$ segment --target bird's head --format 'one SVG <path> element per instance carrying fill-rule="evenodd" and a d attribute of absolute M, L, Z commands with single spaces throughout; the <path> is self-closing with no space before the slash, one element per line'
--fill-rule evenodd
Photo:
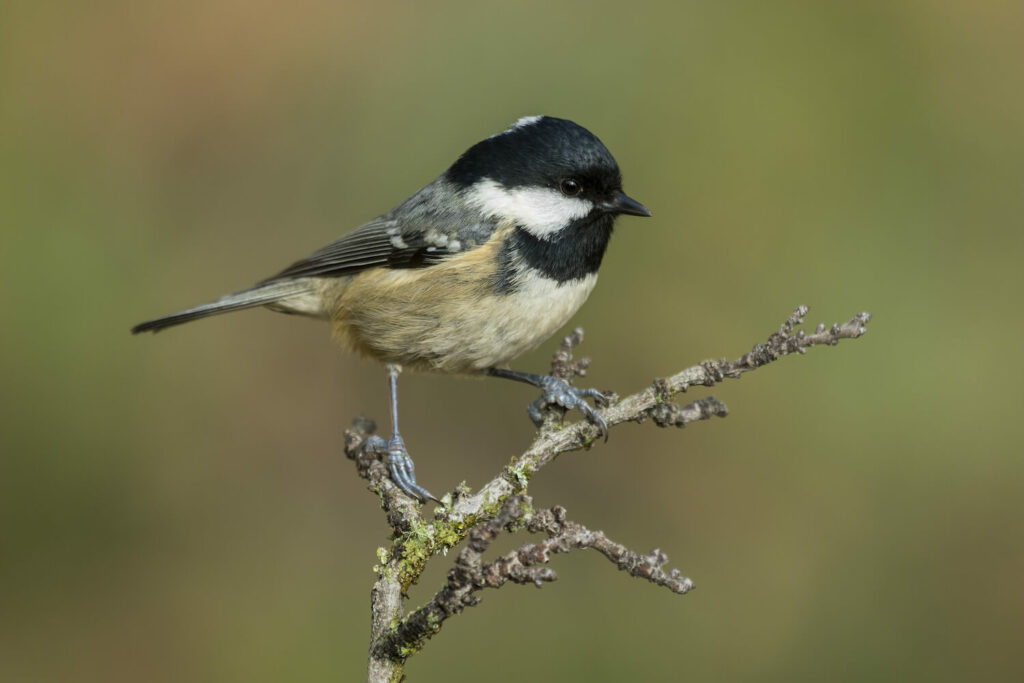
<path fill-rule="evenodd" d="M 545 116 L 523 117 L 506 130 L 479 142 L 464 153 L 445 173 L 445 178 L 456 185 L 469 203 L 489 217 L 509 219 L 539 239 L 552 239 L 568 228 L 581 222 L 608 224 L 617 214 L 652 216 L 647 208 L 623 192 L 621 172 L 614 158 L 602 142 L 588 130 L 568 120 Z"/>

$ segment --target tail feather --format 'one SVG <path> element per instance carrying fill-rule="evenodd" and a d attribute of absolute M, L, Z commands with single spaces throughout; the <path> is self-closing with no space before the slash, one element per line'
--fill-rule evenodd
<path fill-rule="evenodd" d="M 138 324 L 130 330 L 134 334 L 151 331 L 156 332 L 166 328 L 210 316 L 274 303 L 292 297 L 310 293 L 309 285 L 300 281 L 286 281 L 269 283 L 239 292 L 227 295 L 215 301 L 188 309 L 166 316 Z"/>

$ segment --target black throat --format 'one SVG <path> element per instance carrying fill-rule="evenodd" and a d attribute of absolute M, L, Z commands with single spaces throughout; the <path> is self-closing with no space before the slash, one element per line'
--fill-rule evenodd
<path fill-rule="evenodd" d="M 495 288 L 501 293 L 513 293 L 518 287 L 518 275 L 521 270 L 532 270 L 545 277 L 560 283 L 583 278 L 598 271 L 611 236 L 615 216 L 607 214 L 599 214 L 595 217 L 585 217 L 577 220 L 548 239 L 538 238 L 521 226 L 517 226 L 506 242 L 499 257 L 498 280 Z"/>

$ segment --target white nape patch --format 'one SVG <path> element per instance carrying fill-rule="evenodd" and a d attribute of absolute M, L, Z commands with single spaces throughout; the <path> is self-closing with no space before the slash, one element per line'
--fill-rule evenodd
<path fill-rule="evenodd" d="M 507 129 L 490 137 L 495 137 L 506 134 L 521 128 L 537 123 L 544 117 L 540 115 L 534 115 L 532 116 L 525 116 L 520 118 Z"/>
<path fill-rule="evenodd" d="M 518 119 L 508 130 L 513 130 L 534 124 L 541 120 L 543 117 L 539 115 L 533 115 L 531 116 L 525 116 Z"/>
<path fill-rule="evenodd" d="M 489 217 L 512 220 L 538 238 L 547 239 L 573 221 L 586 216 L 593 210 L 594 204 L 588 200 L 572 197 L 566 197 L 552 188 L 532 187 L 507 188 L 488 178 L 483 178 L 468 189 L 466 197 L 470 204 Z"/>

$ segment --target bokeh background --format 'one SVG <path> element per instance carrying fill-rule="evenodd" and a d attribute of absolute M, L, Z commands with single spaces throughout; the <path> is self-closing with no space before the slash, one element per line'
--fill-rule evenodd
<path fill-rule="evenodd" d="M 733 411 L 729 418 L 665 432 L 649 425 L 618 428 L 607 445 L 561 458 L 530 485 L 538 505 L 564 504 L 573 517 L 643 551 L 659 545 L 699 588 L 682 598 L 619 574 L 601 557 L 582 553 L 554 560 L 562 580 L 541 590 L 510 585 L 451 623 L 408 667 L 411 681 L 909 681 L 1024 681 L 1024 467 L 1021 294 L 1024 283 L 1024 4 L 998 1 L 358 3 L 321 0 L 8 3 L 0 23 L 0 524 L 0 679 L 7 681 L 338 681 L 364 677 L 371 565 L 387 531 L 375 502 L 341 454 L 341 432 L 355 414 L 387 415 L 382 371 L 333 347 L 324 325 L 256 310 L 139 339 L 128 335 L 130 325 L 246 286 L 388 208 L 440 173 L 464 148 L 524 115 L 542 112 L 578 120 L 603 138 L 624 168 L 627 190 L 653 209 L 655 219 L 622 219 L 595 292 L 571 324 L 585 326 L 592 384 L 626 393 L 705 357 L 739 356 L 802 303 L 812 306 L 809 324 L 874 313 L 867 337 L 788 360 L 714 389 Z M 427 487 L 482 484 L 532 439 L 524 408 L 535 393 L 512 383 L 403 376 L 403 428 Z M 415 604 L 439 588 L 449 562 L 440 559 L 413 594 Z M 552 340 L 516 366 L 544 369 L 556 344 Z"/>

